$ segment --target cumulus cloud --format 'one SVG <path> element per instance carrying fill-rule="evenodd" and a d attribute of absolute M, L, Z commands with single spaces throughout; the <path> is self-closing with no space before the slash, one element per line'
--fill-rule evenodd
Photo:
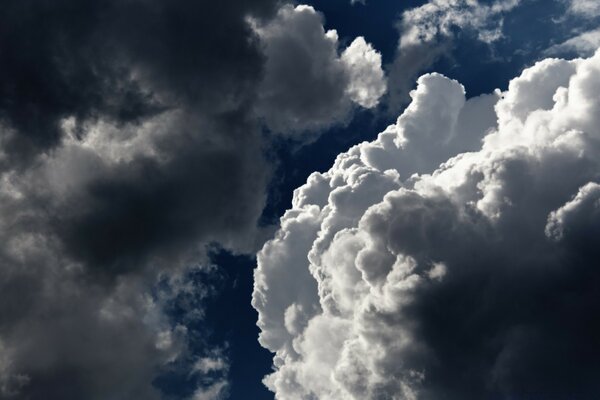
<path fill-rule="evenodd" d="M 310 6 L 304 5 L 284 5 L 279 10 L 276 17 L 265 24 L 254 22 L 254 28 L 260 38 L 266 56 L 265 75 L 259 90 L 258 112 L 270 129 L 276 132 L 291 134 L 306 131 L 319 130 L 348 119 L 354 105 L 369 108 L 375 107 L 386 90 L 386 80 L 381 67 L 381 55 L 361 37 L 356 38 L 351 44 L 340 53 L 340 43 L 336 30 L 325 31 L 323 27 L 323 16 Z"/>
<path fill-rule="evenodd" d="M 424 5 L 404 11 L 398 24 L 400 35 L 396 56 L 390 71 L 390 96 L 391 108 L 395 113 L 408 99 L 408 94 L 417 75 L 422 71 L 430 66 L 442 56 L 447 55 L 451 52 L 456 32 L 461 31 L 473 36 L 479 41 L 490 44 L 502 38 L 503 16 L 520 4 L 520 0 L 495 0 L 491 2 L 482 3 L 476 0 L 431 0 Z"/>
<path fill-rule="evenodd" d="M 238 153 L 227 143 L 210 145 L 202 141 L 183 141 L 172 149 L 158 146 L 154 134 L 162 141 L 186 128 L 177 115 L 164 115 L 131 129 L 134 134 L 131 138 L 105 141 L 114 131 L 122 135 L 127 131 L 103 122 L 91 126 L 84 139 L 75 139 L 65 133 L 60 145 L 36 158 L 36 163 L 24 169 L 5 171 L 2 176 L 0 216 L 2 312 L 0 336 L 3 358 L 2 380 L 7 381 L 1 397 L 31 398 L 98 399 L 119 397 L 160 398 L 152 383 L 159 370 L 184 353 L 188 332 L 169 319 L 163 309 L 163 302 L 152 294 L 151 288 L 161 276 L 170 281 L 179 277 L 185 269 L 206 261 L 204 245 L 213 241 L 239 249 L 246 248 L 262 206 L 262 193 L 256 196 L 245 191 L 264 178 L 260 167 L 252 170 L 250 158 L 259 153 L 255 149 L 248 154 Z M 215 168 L 233 180 L 226 185 L 215 172 Z M 172 290 L 183 290 L 180 282 Z M 238 185 L 247 181 L 246 190 Z M 237 168 L 250 168 L 242 173 Z"/>
<path fill-rule="evenodd" d="M 274 354 L 274 372 L 264 380 L 278 399 L 437 399 L 550 397 L 560 399 L 593 397 L 600 389 L 598 356 L 600 327 L 595 316 L 600 311 L 598 261 L 600 145 L 598 88 L 600 84 L 600 51 L 590 58 L 573 60 L 547 59 L 536 64 L 511 81 L 507 91 L 467 100 L 461 84 L 434 73 L 421 77 L 407 110 L 373 142 L 364 142 L 339 155 L 329 172 L 312 174 L 307 183 L 295 191 L 292 207 L 282 218 L 280 231 L 258 254 L 253 303 L 259 313 L 260 343 Z"/>

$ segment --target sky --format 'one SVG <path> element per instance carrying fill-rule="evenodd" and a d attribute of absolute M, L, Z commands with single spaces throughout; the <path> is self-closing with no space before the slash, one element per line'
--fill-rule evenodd
<path fill-rule="evenodd" d="M 245 0 L 126 0 L 5 0 L 0 7 L 0 399 L 123 400 L 313 400 L 594 399 L 600 392 L 599 255 L 600 201 L 600 3 L 595 0 L 317 0 L 311 1 Z"/>

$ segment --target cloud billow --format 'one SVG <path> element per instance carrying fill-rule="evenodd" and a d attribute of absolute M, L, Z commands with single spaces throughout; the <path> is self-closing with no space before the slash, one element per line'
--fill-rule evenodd
<path fill-rule="evenodd" d="M 323 16 L 310 6 L 302 5 L 296 6 L 284 5 L 278 11 L 276 16 L 266 24 L 254 23 L 254 27 L 264 48 L 266 58 L 264 78 L 260 84 L 257 108 L 258 115 L 272 131 L 286 135 L 301 135 L 307 132 L 320 131 L 333 125 L 348 122 L 354 107 L 375 108 L 386 91 L 387 85 L 381 63 L 381 55 L 360 36 L 340 53 L 338 33 L 334 30 L 325 31 Z"/>
<path fill-rule="evenodd" d="M 597 238 L 598 228 L 600 109 L 596 91 L 600 81 L 600 51 L 590 58 L 568 61 L 552 58 L 535 64 L 509 83 L 509 90 L 466 100 L 462 85 L 435 73 L 421 77 L 406 111 L 374 141 L 362 143 L 339 155 L 330 171 L 314 174 L 295 192 L 292 208 L 282 217 L 280 232 L 259 251 L 253 303 L 259 313 L 260 343 L 274 353 L 274 372 L 264 380 L 278 399 L 318 398 L 349 399 L 582 398 L 592 398 L 600 389 L 597 379 L 600 329 L 596 316 L 600 310 Z"/>

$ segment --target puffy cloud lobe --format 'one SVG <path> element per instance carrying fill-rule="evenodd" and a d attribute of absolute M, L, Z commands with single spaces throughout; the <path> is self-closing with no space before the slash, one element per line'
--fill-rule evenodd
<path fill-rule="evenodd" d="M 600 186 L 596 183 L 589 183 L 580 188 L 576 196 L 570 201 L 549 215 L 545 231 L 547 236 L 557 241 L 568 239 L 576 243 L 586 243 L 588 237 L 594 235 L 598 229 L 597 221 L 599 217 L 598 213 L 600 208 Z M 578 235 L 573 238 L 572 235 Z"/>
<path fill-rule="evenodd" d="M 439 399 L 539 397 L 590 398 L 600 390 L 597 380 L 600 325 L 595 317 L 600 310 L 598 261 L 599 197 L 600 105 L 595 91 L 600 81 L 600 52 L 588 59 L 541 61 L 511 81 L 507 92 L 466 100 L 461 85 L 437 74 L 422 76 L 405 113 L 373 142 L 360 144 L 339 155 L 330 171 L 314 174 L 294 194 L 293 208 L 284 215 L 280 231 L 259 253 L 254 299 L 258 311 L 261 343 L 275 353 L 274 370 L 264 381 L 279 399 Z"/>
<path fill-rule="evenodd" d="M 254 20 L 254 27 L 262 42 L 266 58 L 265 73 L 259 92 L 258 112 L 270 129 L 276 132 L 290 134 L 306 131 L 314 131 L 348 120 L 354 103 L 367 109 L 375 107 L 386 90 L 386 80 L 381 67 L 381 55 L 376 51 L 361 37 L 356 38 L 340 55 L 338 36 L 335 30 L 325 31 L 323 27 L 323 16 L 310 6 L 304 5 L 293 6 L 284 4 L 279 10 L 276 17 L 264 25 Z"/>
<path fill-rule="evenodd" d="M 574 14 L 583 17 L 588 18 L 592 18 L 600 16 L 600 4 L 593 0 L 569 0 L 569 11 Z"/>
<path fill-rule="evenodd" d="M 371 45 L 366 42 L 363 37 L 358 37 L 342 52 L 341 59 L 349 76 L 349 82 L 346 92 L 354 102 L 365 108 L 372 108 L 378 105 L 379 98 L 386 92 L 386 83 L 384 74 L 381 68 L 381 55 L 373 49 Z"/>
<path fill-rule="evenodd" d="M 323 32 L 322 17 L 309 7 L 282 6 L 270 0 L 212 2 L 206 1 L 106 0 L 90 3 L 61 0 L 41 5 L 31 1 L 9 1 L 4 4 L 0 22 L 0 287 L 0 397 L 81 399 L 130 398 L 154 399 L 163 396 L 152 383 L 162 369 L 176 365 L 194 368 L 186 347 L 197 338 L 169 319 L 166 311 L 179 295 L 198 298 L 189 314 L 201 319 L 202 300 L 209 290 L 201 284 L 191 289 L 184 279 L 197 265 L 207 263 L 206 248 L 214 244 L 234 252 L 255 252 L 266 236 L 257 223 L 264 205 L 271 169 L 263 153 L 267 144 L 260 118 L 285 110 L 280 129 L 295 131 L 316 120 L 315 129 L 347 118 L 354 104 L 373 108 L 386 88 L 379 54 L 360 38 L 339 54 L 336 34 Z M 192 395 L 199 399 L 224 397 L 227 392 L 227 367 L 218 373 L 196 368 L 188 380 L 200 385 Z M 156 296 L 157 284 L 170 286 L 171 294 Z M 288 55 L 292 63 L 299 75 L 288 75 L 285 64 Z M 291 327 L 303 312 L 288 312 Z"/>

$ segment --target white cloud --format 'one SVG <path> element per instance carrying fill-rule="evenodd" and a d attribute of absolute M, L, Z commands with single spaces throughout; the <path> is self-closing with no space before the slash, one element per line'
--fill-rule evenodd
<path fill-rule="evenodd" d="M 280 230 L 258 255 L 253 304 L 259 312 L 260 343 L 275 353 L 274 372 L 264 380 L 279 400 L 307 398 L 332 399 L 409 399 L 517 397 L 527 392 L 567 399 L 575 390 L 585 396 L 599 389 L 595 376 L 600 367 L 591 351 L 599 346 L 595 319 L 600 306 L 597 296 L 600 219 L 599 204 L 600 154 L 600 51 L 590 58 L 570 61 L 551 59 L 540 62 L 511 81 L 507 92 L 466 100 L 461 84 L 434 73 L 420 78 L 408 109 L 372 143 L 362 143 L 339 155 L 330 171 L 314 174 L 294 194 L 293 207 L 283 216 Z"/>
<path fill-rule="evenodd" d="M 581 33 L 561 43 L 552 46 L 544 52 L 549 55 L 560 54 L 566 52 L 574 52 L 581 56 L 591 56 L 600 46 L 600 29 L 596 29 Z"/>
<path fill-rule="evenodd" d="M 592 18 L 600 16 L 600 3 L 596 0 L 570 0 L 569 11 L 574 14 L 587 18 Z"/>
<path fill-rule="evenodd" d="M 402 32 L 399 44 L 400 48 L 417 45 L 438 40 L 440 36 L 448 37 L 453 35 L 452 29 L 456 28 L 463 29 L 471 29 L 477 32 L 478 39 L 485 42 L 492 42 L 502 37 L 502 14 L 511 10 L 520 4 L 520 0 L 504 0 L 494 1 L 489 4 L 482 4 L 475 0 L 432 0 L 425 4 L 416 8 L 405 11 L 402 16 L 401 25 Z"/>
<path fill-rule="evenodd" d="M 228 381 L 229 363 L 221 349 L 212 349 L 209 354 L 200 358 L 195 362 L 190 375 L 198 375 L 200 379 L 199 387 L 195 391 L 190 400 L 219 400 L 227 398 L 230 382 Z"/>
<path fill-rule="evenodd" d="M 386 81 L 381 65 L 381 55 L 361 37 L 356 38 L 349 46 L 340 53 L 338 35 L 335 30 L 324 31 L 323 16 L 310 6 L 304 5 L 293 6 L 284 4 L 279 10 L 275 18 L 265 24 L 261 24 L 257 21 L 250 21 L 261 40 L 266 56 L 265 75 L 259 91 L 258 112 L 271 130 L 290 135 L 303 131 L 319 130 L 348 119 L 354 103 L 367 109 L 377 106 L 379 99 L 386 91 Z"/>

